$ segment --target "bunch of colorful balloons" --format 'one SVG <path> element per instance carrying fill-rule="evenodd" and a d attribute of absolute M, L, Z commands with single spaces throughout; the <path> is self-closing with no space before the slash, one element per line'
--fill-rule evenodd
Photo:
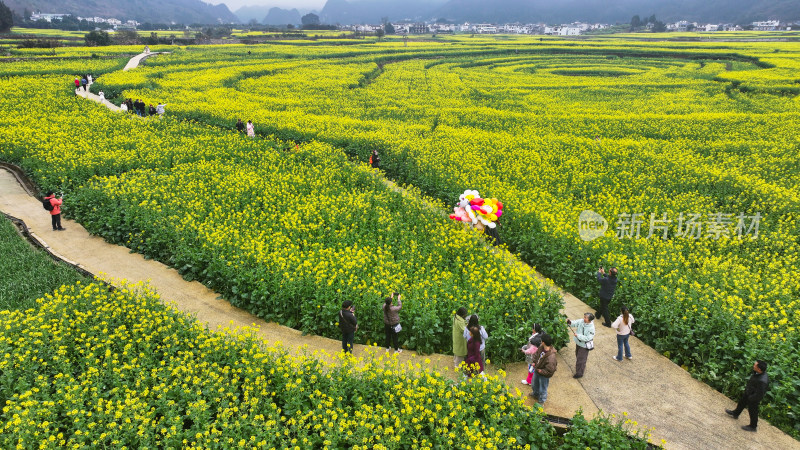
<path fill-rule="evenodd" d="M 496 228 L 498 218 L 503 215 L 503 204 L 495 198 L 487 199 L 481 198 L 478 190 L 466 190 L 460 196 L 460 200 L 458 204 L 454 209 L 454 213 L 449 216 L 451 219 L 469 223 L 477 228 L 481 229 L 485 227 Z"/>

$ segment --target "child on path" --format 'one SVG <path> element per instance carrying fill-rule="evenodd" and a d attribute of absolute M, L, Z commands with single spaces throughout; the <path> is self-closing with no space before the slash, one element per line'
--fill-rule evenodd
<path fill-rule="evenodd" d="M 535 365 L 534 364 L 533 357 L 541 343 L 542 328 L 540 324 L 534 322 L 533 326 L 532 333 L 527 342 L 521 349 L 526 356 L 526 361 L 528 364 L 528 375 L 526 379 L 521 381 L 523 385 L 530 385 L 534 374 Z"/>

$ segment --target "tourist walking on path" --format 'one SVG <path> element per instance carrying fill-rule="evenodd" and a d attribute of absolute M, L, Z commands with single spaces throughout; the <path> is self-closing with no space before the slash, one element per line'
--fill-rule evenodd
<path fill-rule="evenodd" d="M 88 81 L 84 76 L 80 81 L 81 87 L 83 88 L 84 92 L 87 92 L 88 88 Z"/>
<path fill-rule="evenodd" d="M 454 366 L 456 369 L 464 360 L 467 353 L 467 342 L 463 335 L 466 328 L 466 322 L 465 318 L 467 314 L 466 308 L 460 307 L 454 315 L 453 317 L 452 332 L 453 344 Z"/>
<path fill-rule="evenodd" d="M 632 332 L 632 326 L 635 321 L 634 317 L 629 312 L 628 308 L 622 305 L 620 316 L 612 323 L 611 327 L 616 330 L 617 336 L 618 354 L 613 358 L 618 361 L 622 361 L 623 353 L 623 347 L 624 349 L 625 357 L 630 360 L 632 356 L 629 343 L 629 338 Z"/>
<path fill-rule="evenodd" d="M 552 377 L 557 369 L 557 358 L 555 349 L 552 345 L 552 337 L 544 333 L 541 337 L 541 345 L 534 356 L 535 364 L 535 371 L 532 384 L 532 391 L 529 395 L 537 400 L 542 405 L 546 402 L 550 378 Z"/>
<path fill-rule="evenodd" d="M 468 344 L 471 339 L 472 335 L 469 329 L 474 328 L 478 328 L 481 336 L 480 355 L 483 362 L 485 363 L 486 360 L 485 355 L 485 345 L 488 338 L 488 334 L 483 326 L 481 326 L 479 322 L 479 318 L 477 314 L 472 314 L 468 319 L 467 328 L 464 332 L 463 336 L 467 341 Z"/>
<path fill-rule="evenodd" d="M 165 112 L 165 104 L 163 103 L 159 103 L 156 107 L 156 113 L 160 116 L 158 117 L 163 117 L 163 116 Z"/>
<path fill-rule="evenodd" d="M 254 129 L 254 127 L 251 120 L 248 120 L 246 127 L 247 136 L 252 138 L 253 137 L 255 136 Z"/>
<path fill-rule="evenodd" d="M 397 353 L 402 352 L 398 344 L 398 336 L 400 324 L 399 312 L 402 307 L 402 294 L 393 292 L 391 296 L 386 298 L 383 307 L 383 315 L 385 338 L 385 343 L 386 351 L 389 351 L 393 347 Z M 393 306 L 394 297 L 397 296 L 397 306 Z"/>
<path fill-rule="evenodd" d="M 76 77 L 74 81 L 75 86 L 76 90 L 76 91 L 80 89 L 81 85 L 81 81 L 80 78 Z"/>
<path fill-rule="evenodd" d="M 466 373 L 470 378 L 477 374 L 482 375 L 484 371 L 484 362 L 481 353 L 481 348 L 484 343 L 481 335 L 481 331 L 479 327 L 474 326 L 466 328 L 470 334 L 470 338 L 467 343 L 467 354 L 465 359 L 466 369 Z"/>
<path fill-rule="evenodd" d="M 156 113 L 156 109 L 151 103 L 148 110 L 149 116 L 154 116 Z"/>
<path fill-rule="evenodd" d="M 239 133 L 243 133 L 245 129 L 245 125 L 240 118 L 238 120 L 237 118 L 236 128 Z"/>
<path fill-rule="evenodd" d="M 603 325 L 607 327 L 611 327 L 611 318 L 608 310 L 608 306 L 615 292 L 617 285 L 617 270 L 614 266 L 610 269 L 608 274 L 606 274 L 604 268 L 600 267 L 596 275 L 600 286 L 599 296 L 600 300 L 600 306 L 598 310 L 595 314 L 597 318 L 604 318 Z"/>
<path fill-rule="evenodd" d="M 105 101 L 104 92 L 102 91 L 101 90 L 98 94 L 100 104 L 101 103 L 103 103 Z"/>
<path fill-rule="evenodd" d="M 577 379 L 583 377 L 589 352 L 594 346 L 593 339 L 595 334 L 594 317 L 592 313 L 586 312 L 583 319 L 567 320 L 567 324 L 576 330 L 572 330 L 576 344 L 576 366 L 575 373 L 573 377 Z"/>
<path fill-rule="evenodd" d="M 352 353 L 354 338 L 354 334 L 358 327 L 357 320 L 354 313 L 354 307 L 352 301 L 346 300 L 342 303 L 342 308 L 339 313 L 339 318 L 338 318 L 340 330 L 342 331 L 342 348 L 345 353 Z"/>
<path fill-rule="evenodd" d="M 51 216 L 52 230 L 63 231 L 64 229 L 61 224 L 61 206 L 63 202 L 63 194 L 61 198 L 56 198 L 54 193 L 52 191 L 48 192 L 43 201 L 45 208 L 50 212 Z M 49 203 L 50 208 L 46 207 Z"/>
<path fill-rule="evenodd" d="M 120 110 L 124 112 L 128 112 L 128 106 L 126 102 L 124 101 L 120 103 Z"/>
<path fill-rule="evenodd" d="M 757 430 L 759 407 L 761 401 L 764 397 L 768 389 L 769 379 L 766 372 L 767 368 L 767 363 L 761 360 L 757 360 L 753 365 L 753 372 L 737 405 L 736 409 L 732 410 L 726 409 L 725 412 L 737 420 L 743 410 L 747 407 L 750 420 L 748 425 L 742 427 L 743 430 L 754 432 Z"/>
<path fill-rule="evenodd" d="M 540 324 L 534 322 L 532 329 L 532 333 L 527 342 L 520 350 L 526 355 L 526 362 L 528 365 L 528 375 L 526 379 L 521 381 L 523 385 L 530 385 L 534 374 L 535 361 L 533 359 L 534 355 L 537 351 L 541 343 L 542 328 Z"/>

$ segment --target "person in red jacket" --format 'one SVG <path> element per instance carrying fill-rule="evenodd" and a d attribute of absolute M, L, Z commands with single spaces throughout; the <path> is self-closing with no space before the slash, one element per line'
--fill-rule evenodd
<path fill-rule="evenodd" d="M 52 210 L 50 211 L 53 230 L 61 231 L 65 230 L 61 225 L 61 206 L 63 202 L 63 196 L 57 199 L 52 191 L 48 192 L 44 200 L 49 202 L 52 206 Z"/>

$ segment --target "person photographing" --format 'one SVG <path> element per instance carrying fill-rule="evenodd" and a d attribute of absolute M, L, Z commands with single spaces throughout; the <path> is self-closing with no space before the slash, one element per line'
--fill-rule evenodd
<path fill-rule="evenodd" d="M 596 317 L 591 313 L 588 312 L 584 314 L 583 319 L 577 319 L 573 320 L 567 319 L 567 323 L 574 337 L 576 345 L 576 366 L 575 373 L 573 377 L 577 379 L 583 377 L 589 352 L 594 348 L 594 344 L 593 339 L 595 335 L 595 327 L 593 321 Z"/>
<path fill-rule="evenodd" d="M 596 275 L 600 288 L 599 294 L 600 302 L 599 308 L 595 315 L 598 318 L 603 318 L 603 325 L 606 327 L 611 327 L 611 318 L 608 309 L 608 307 L 615 293 L 618 281 L 617 276 L 618 272 L 616 267 L 612 267 L 606 275 L 604 267 L 600 267 Z"/>
<path fill-rule="evenodd" d="M 61 206 L 63 203 L 63 194 L 57 199 L 53 191 L 49 191 L 42 202 L 45 209 L 49 211 L 51 216 L 52 229 L 55 231 L 61 231 L 65 230 L 61 224 Z"/>
<path fill-rule="evenodd" d="M 357 320 L 354 313 L 355 309 L 351 300 L 345 300 L 342 304 L 342 308 L 339 313 L 339 326 L 342 333 L 342 348 L 345 353 L 352 353 L 355 332 L 358 328 Z"/>

